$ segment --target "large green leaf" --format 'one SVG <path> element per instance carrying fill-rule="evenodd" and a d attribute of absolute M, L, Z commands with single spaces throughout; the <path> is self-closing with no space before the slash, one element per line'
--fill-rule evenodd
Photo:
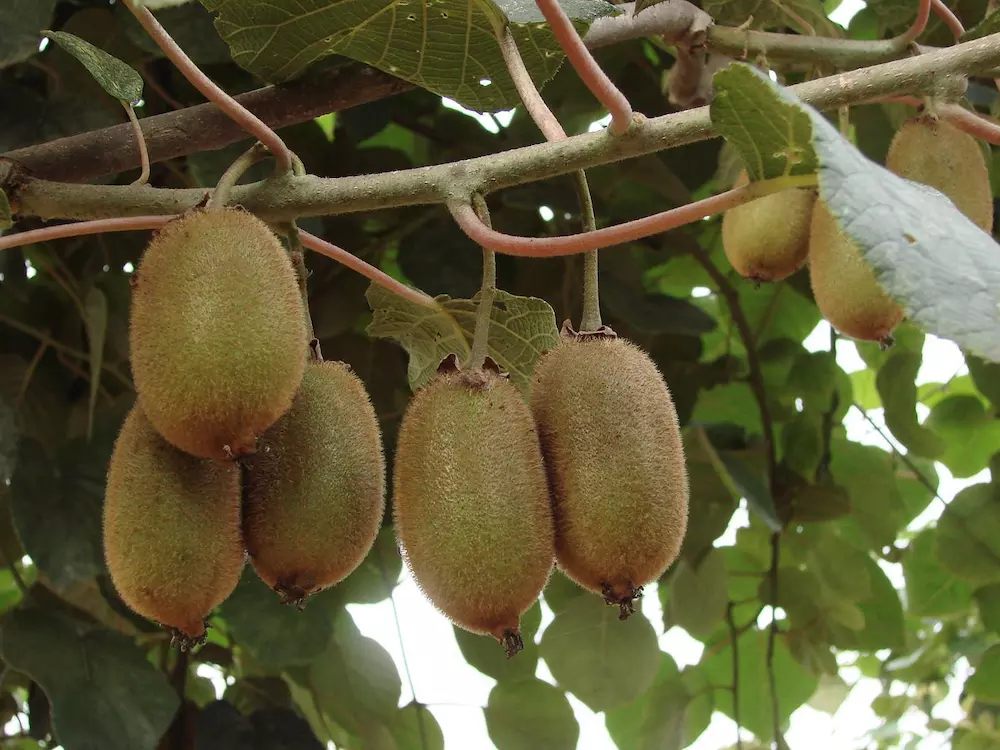
<path fill-rule="evenodd" d="M 835 437 L 831 442 L 831 471 L 836 482 L 847 490 L 853 511 L 851 518 L 858 526 L 864 538 L 872 548 L 879 548 L 893 542 L 898 531 L 907 521 L 907 511 L 897 483 L 890 455 L 881 449 L 852 442 Z"/>
<path fill-rule="evenodd" d="M 937 554 L 942 565 L 953 574 L 975 585 L 983 585 L 1000 582 L 1000 506 L 994 486 L 989 484 L 977 484 L 963 489 L 948 505 L 937 524 Z"/>
<path fill-rule="evenodd" d="M 238 586 L 220 608 L 220 612 L 232 632 L 236 642 L 249 649 L 258 663 L 265 668 L 279 668 L 294 665 L 308 664 L 326 649 L 332 633 L 331 615 L 326 605 L 333 593 L 325 592 L 311 597 L 303 611 L 281 602 L 277 594 L 261 581 L 251 566 L 247 565 Z"/>
<path fill-rule="evenodd" d="M 108 94 L 130 105 L 136 104 L 142 97 L 143 81 L 141 75 L 125 63 L 76 35 L 59 31 L 44 31 L 45 36 L 55 42 L 80 62 L 104 90 Z"/>
<path fill-rule="evenodd" d="M 396 746 L 394 750 L 444 750 L 444 737 L 441 728 L 436 719 L 425 706 L 415 703 L 411 703 L 396 713 L 388 727 Z"/>
<path fill-rule="evenodd" d="M 432 3 L 403 0 L 202 0 L 203 5 L 220 16 L 215 25 L 229 45 L 237 64 L 273 83 L 297 77 L 312 62 L 332 54 L 344 55 L 369 64 L 478 111 L 497 111 L 521 103 L 504 64 L 495 33 L 508 23 L 529 72 L 539 87 L 555 74 L 564 55 L 534 4 L 518 0 L 442 0 Z M 601 0 L 563 0 L 562 5 L 582 33 L 595 18 L 617 13 L 613 6 Z"/>
<path fill-rule="evenodd" d="M 677 563 L 670 581 L 670 592 L 668 602 L 670 619 L 673 624 L 682 627 L 695 638 L 704 638 L 711 634 L 724 619 L 728 602 L 726 565 L 724 552 L 719 549 L 712 549 L 697 567 L 683 558 Z"/>
<path fill-rule="evenodd" d="M 366 295 L 374 312 L 368 332 L 371 336 L 395 339 L 406 349 L 410 356 L 408 373 L 411 389 L 416 391 L 432 378 L 442 360 L 454 352 L 463 362 L 470 352 L 474 333 L 478 294 L 473 300 L 454 300 L 439 296 L 434 307 L 424 307 L 403 299 L 373 284 Z M 489 354 L 510 376 L 512 382 L 526 395 L 534 366 L 541 354 L 560 343 L 553 310 L 546 301 L 538 298 L 519 297 L 499 290 L 495 296 L 489 335 Z"/>
<path fill-rule="evenodd" d="M 1000 422 L 986 411 L 981 400 L 974 395 L 954 395 L 940 401 L 932 410 L 925 425 L 946 440 L 944 453 L 939 458 L 957 478 L 966 478 L 972 476 L 986 468 L 992 455 L 1000 450 Z"/>
<path fill-rule="evenodd" d="M 945 617 L 966 612 L 971 607 L 972 587 L 967 581 L 958 578 L 942 567 L 937 555 L 936 539 L 939 531 L 929 527 L 912 540 L 903 561 L 909 613 L 922 617 Z"/>
<path fill-rule="evenodd" d="M 0 6 L 0 26 L 4 31 L 0 38 L 0 69 L 25 60 L 37 53 L 42 36 L 40 31 L 49 25 L 58 0 L 5 0 Z"/>
<path fill-rule="evenodd" d="M 914 382 L 922 362 L 921 354 L 914 352 L 900 351 L 889 358 L 879 370 L 876 382 L 881 401 L 884 406 L 886 425 L 897 439 L 910 451 L 918 455 L 934 458 L 940 456 L 946 448 L 945 442 L 925 426 L 920 425 L 917 420 L 916 409 L 917 390 Z"/>
<path fill-rule="evenodd" d="M 670 656 L 664 653 L 661 657 L 660 669 L 651 688 L 629 704 L 607 711 L 605 721 L 609 733 L 619 748 L 631 750 L 679 750 L 694 741 L 704 728 L 699 726 L 697 711 L 692 710 L 693 697 L 682 680 L 675 662 Z M 702 696 L 711 699 L 711 691 L 706 691 Z"/>
<path fill-rule="evenodd" d="M 966 681 L 965 690 L 983 701 L 993 704 L 1000 704 L 1000 646 L 991 646 L 983 655 L 972 676 Z"/>
<path fill-rule="evenodd" d="M 525 647 L 512 658 L 507 657 L 504 649 L 494 638 L 473 633 L 454 625 L 455 638 L 463 656 L 469 664 L 481 672 L 501 682 L 522 680 L 533 677 L 536 671 L 539 650 L 534 638 L 541 621 L 541 606 L 537 600 L 521 618 L 520 628 Z"/>
<path fill-rule="evenodd" d="M 865 554 L 864 561 L 871 592 L 870 596 L 856 603 L 863 617 L 864 625 L 861 629 L 850 627 L 837 623 L 830 624 L 830 643 L 838 648 L 872 652 L 881 649 L 902 649 L 905 643 L 905 630 L 903 609 L 898 593 L 882 569 L 874 559 Z"/>
<path fill-rule="evenodd" d="M 652 683 L 657 672 L 659 650 L 655 633 L 649 621 L 638 613 L 624 621 L 619 621 L 617 609 L 606 605 L 598 596 L 576 597 L 554 620 L 542 635 L 541 654 L 560 686 L 569 691 L 595 711 L 603 711 L 628 702 L 642 694 Z"/>
<path fill-rule="evenodd" d="M 490 738 L 498 750 L 533 750 L 537 748 L 556 750 L 572 750 L 576 747 L 580 729 L 565 693 L 550 684 L 534 678 L 529 678 L 518 681 L 500 682 L 491 691 L 485 713 L 485 719 Z"/>
<path fill-rule="evenodd" d="M 974 596 L 983 626 L 997 634 L 1000 634 L 1000 583 L 985 586 L 978 589 L 974 592 Z"/>
<path fill-rule="evenodd" d="M 3 622 L 2 637 L 3 659 L 10 668 L 25 673 L 42 686 L 51 703 L 53 726 L 58 742 L 67 750 L 154 750 L 171 722 L 179 704 L 178 697 L 164 675 L 155 668 L 132 640 L 110 630 L 74 619 L 56 610 L 32 608 L 14 612 Z"/>

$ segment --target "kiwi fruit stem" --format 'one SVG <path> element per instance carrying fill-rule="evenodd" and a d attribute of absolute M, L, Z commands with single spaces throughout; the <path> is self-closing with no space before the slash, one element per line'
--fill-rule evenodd
<path fill-rule="evenodd" d="M 469 357 L 466 363 L 466 368 L 473 369 L 482 367 L 488 353 L 488 344 L 491 315 L 496 291 L 496 264 L 494 251 L 484 246 L 482 250 L 483 256 L 483 264 L 482 279 L 473 340 Z M 473 201 L 473 206 L 477 214 L 486 227 L 491 227 L 490 217 L 487 205 L 481 195 L 475 194 Z"/>
<path fill-rule="evenodd" d="M 581 331 L 594 331 L 600 328 L 602 324 L 599 297 L 598 253 L 595 249 L 584 254 L 583 290 L 583 307 L 580 326 Z M 594 213 L 593 202 L 585 172 L 581 170 L 573 174 L 575 187 L 581 211 L 583 232 L 596 231 L 596 219 Z"/>

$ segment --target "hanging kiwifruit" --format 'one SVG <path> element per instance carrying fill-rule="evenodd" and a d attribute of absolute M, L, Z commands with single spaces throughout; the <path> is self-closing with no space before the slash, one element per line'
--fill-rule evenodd
<path fill-rule="evenodd" d="M 289 408 L 302 377 L 307 355 L 307 334 L 304 309 L 293 268 L 277 236 L 260 219 L 241 209 L 196 209 L 167 224 L 151 241 L 141 261 L 134 284 L 130 331 L 131 364 L 139 400 L 152 425 L 173 445 L 196 456 L 220 459 L 235 457 L 254 450 L 256 438 Z"/>
<path fill-rule="evenodd" d="M 341 362 L 309 363 L 291 409 L 261 437 L 258 452 L 246 460 L 244 523 L 244 540 L 255 570 L 285 601 L 300 604 L 313 593 L 337 583 L 353 571 L 369 552 L 379 531 L 384 510 L 385 466 L 378 420 L 363 383 Z"/>
<path fill-rule="evenodd" d="M 567 325 L 563 333 L 563 343 L 542 356 L 535 369 L 531 402 L 549 478 L 555 519 L 557 563 L 569 578 L 620 607 L 622 619 L 630 615 L 643 585 L 657 579 L 678 556 L 687 527 L 688 481 L 678 417 L 668 388 L 652 360 L 641 349 L 618 337 L 609 329 L 577 336 Z"/>
<path fill-rule="evenodd" d="M 858 339 L 876 341 L 886 344 L 891 343 L 891 333 L 904 317 L 904 311 L 880 286 L 872 269 L 863 258 L 856 244 L 838 225 L 824 201 L 817 201 L 812 217 L 809 262 L 812 290 L 819 310 L 832 326 L 845 335 Z"/>
<path fill-rule="evenodd" d="M 725 254 L 736 271 L 745 278 L 758 282 L 771 282 L 786 278 L 804 265 L 808 254 L 809 227 L 812 208 L 815 201 L 815 190 L 795 188 L 771 194 L 725 211 L 722 222 L 722 238 Z M 748 184 L 747 172 L 742 170 L 734 186 L 739 187 Z"/>
<path fill-rule="evenodd" d="M 993 220 L 993 197 L 987 165 L 981 148 L 977 140 L 951 123 L 928 114 L 924 114 L 906 121 L 893 137 L 886 159 L 887 168 L 905 178 L 931 186 L 943 193 L 970 219 L 988 233 L 992 232 Z"/>
<path fill-rule="evenodd" d="M 200 459 L 177 449 L 161 438 L 138 405 L 131 409 L 117 438 L 109 466 L 103 517 L 103 536 L 106 563 L 114 585 L 124 603 L 139 614 L 170 629 L 183 645 L 204 638 L 204 620 L 213 609 L 227 598 L 238 582 L 246 559 L 240 531 L 240 471 L 235 463 Z"/>
<path fill-rule="evenodd" d="M 395 529 L 405 557 L 419 586 L 433 603 L 458 626 L 475 633 L 492 635 L 506 647 L 509 656 L 521 648 L 518 619 L 538 597 L 553 568 L 553 526 L 538 438 L 529 410 L 517 389 L 488 359 L 485 368 L 456 371 L 454 357 L 447 359 L 437 375 L 413 397 L 401 422 L 395 461 L 394 510 Z"/>

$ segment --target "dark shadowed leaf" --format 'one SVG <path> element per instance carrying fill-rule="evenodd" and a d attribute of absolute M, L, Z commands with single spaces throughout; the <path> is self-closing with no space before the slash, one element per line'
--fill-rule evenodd
<path fill-rule="evenodd" d="M 276 707 L 258 710 L 249 718 L 255 731 L 255 750 L 325 750 L 323 745 L 315 736 L 306 721 L 289 708 Z"/>
<path fill-rule="evenodd" d="M 251 566 L 246 565 L 239 585 L 219 609 L 236 641 L 250 650 L 259 664 L 267 669 L 309 663 L 326 649 L 332 633 L 331 615 L 324 601 L 332 596 L 329 591 L 311 597 L 303 611 L 298 611 L 294 606 L 282 604 L 277 594 L 261 581 Z"/>
<path fill-rule="evenodd" d="M 648 620 L 637 613 L 624 621 L 618 620 L 618 608 L 606 605 L 598 596 L 576 597 L 554 620 L 542 635 L 541 654 L 560 686 L 569 691 L 595 711 L 603 711 L 629 702 L 643 693 L 652 683 L 657 671 L 659 650 L 655 633 Z"/>
<path fill-rule="evenodd" d="M 41 31 L 49 25 L 58 0 L 5 0 L 0 6 L 0 27 L 5 31 L 0 37 L 0 69 L 25 60 L 37 53 L 42 36 Z"/>
<path fill-rule="evenodd" d="M 1000 409 L 1000 364 L 987 362 L 978 357 L 966 356 L 966 362 L 972 379 L 978 391 L 988 398 L 993 405 L 995 409 Z M 1000 12 L 996 16 L 1000 19 Z"/>
<path fill-rule="evenodd" d="M 85 324 L 87 332 L 90 373 L 90 399 L 89 403 L 87 435 L 91 436 L 93 432 L 94 414 L 100 389 L 105 343 L 108 326 L 108 301 L 103 292 L 96 286 L 90 289 L 84 301 L 85 319 Z"/>
<path fill-rule="evenodd" d="M 246 750 L 254 746 L 254 729 L 249 719 L 241 714 L 234 706 L 222 699 L 209 704 L 200 711 L 196 721 L 194 750 Z"/>
<path fill-rule="evenodd" d="M 910 613 L 919 617 L 945 617 L 965 612 L 971 607 L 972 587 L 967 581 L 957 578 L 942 566 L 937 556 L 936 538 L 938 531 L 929 527 L 912 540 L 903 560 L 908 608 Z"/>
<path fill-rule="evenodd" d="M 524 680 L 498 683 L 490 693 L 488 704 L 485 710 L 485 718 L 489 736 L 498 750 L 531 750 L 541 747 L 557 750 L 573 750 L 577 744 L 579 729 L 573 710 L 563 691 L 541 680 L 529 678 Z"/>
<path fill-rule="evenodd" d="M 179 706 L 179 700 L 163 674 L 154 667 L 131 639 L 102 627 L 80 621 L 56 610 L 33 608 L 14 612 L 4 622 L 2 633 L 3 658 L 10 667 L 29 676 L 41 685 L 51 702 L 53 727 L 58 741 L 68 750 L 99 748 L 103 750 L 154 750 Z"/>
<path fill-rule="evenodd" d="M 370 336 L 394 339 L 406 349 L 410 356 L 408 373 L 411 389 L 415 391 L 427 383 L 435 373 L 442 360 L 453 352 L 464 362 L 471 350 L 478 296 L 472 300 L 453 300 L 441 296 L 433 308 L 423 307 L 394 295 L 373 283 L 366 295 L 374 313 L 368 332 Z M 545 300 L 529 297 L 519 297 L 499 290 L 495 296 L 489 336 L 489 354 L 510 377 L 512 382 L 526 394 L 534 366 L 541 354 L 560 343 L 553 310 Z"/>
<path fill-rule="evenodd" d="M 139 73 L 123 62 L 76 35 L 59 31 L 45 31 L 44 35 L 56 43 L 80 62 L 109 95 L 128 104 L 135 104 L 142 98 L 143 80 Z"/>
<path fill-rule="evenodd" d="M 991 584 L 975 590 L 974 596 L 983 626 L 997 634 L 1000 634 L 1000 584 Z"/>
<path fill-rule="evenodd" d="M 562 61 L 561 50 L 533 4 L 518 0 L 444 0 L 431 5 L 400 6 L 380 0 L 352 0 L 349 5 L 323 0 L 266 2 L 262 0 L 201 0 L 204 6 L 219 15 L 215 28 L 229 44 L 236 62 L 269 82 L 283 81 L 299 75 L 310 63 L 335 53 L 365 62 L 478 111 L 494 111 L 514 106 L 519 100 L 506 69 L 494 34 L 508 21 L 527 68 L 538 85 L 544 84 L 556 71 Z M 600 0 L 575 0 L 561 4 L 582 32 L 593 19 L 615 13 L 613 6 Z"/>

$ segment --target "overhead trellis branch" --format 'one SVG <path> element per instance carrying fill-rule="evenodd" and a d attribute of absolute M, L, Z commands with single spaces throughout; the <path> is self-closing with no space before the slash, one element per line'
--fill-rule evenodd
<path fill-rule="evenodd" d="M 714 133 L 707 106 L 637 122 L 624 136 L 611 136 L 605 132 L 580 134 L 555 142 L 539 144 L 452 163 L 382 174 L 332 178 L 288 176 L 235 188 L 232 199 L 266 220 L 280 222 L 307 216 L 332 215 L 412 205 L 468 201 L 470 196 L 534 182 L 713 137 Z M 1000 64 L 1000 34 L 994 34 L 934 52 L 809 81 L 788 88 L 800 99 L 822 110 L 902 94 L 932 94 L 944 83 L 966 74 L 988 71 Z M 177 214 L 195 205 L 205 197 L 205 189 L 156 189 L 150 187 L 64 184 L 22 177 L 7 184 L 14 210 L 22 216 L 83 219 L 159 214 Z M 968 130 L 970 123 L 949 111 L 944 114 Z"/>

